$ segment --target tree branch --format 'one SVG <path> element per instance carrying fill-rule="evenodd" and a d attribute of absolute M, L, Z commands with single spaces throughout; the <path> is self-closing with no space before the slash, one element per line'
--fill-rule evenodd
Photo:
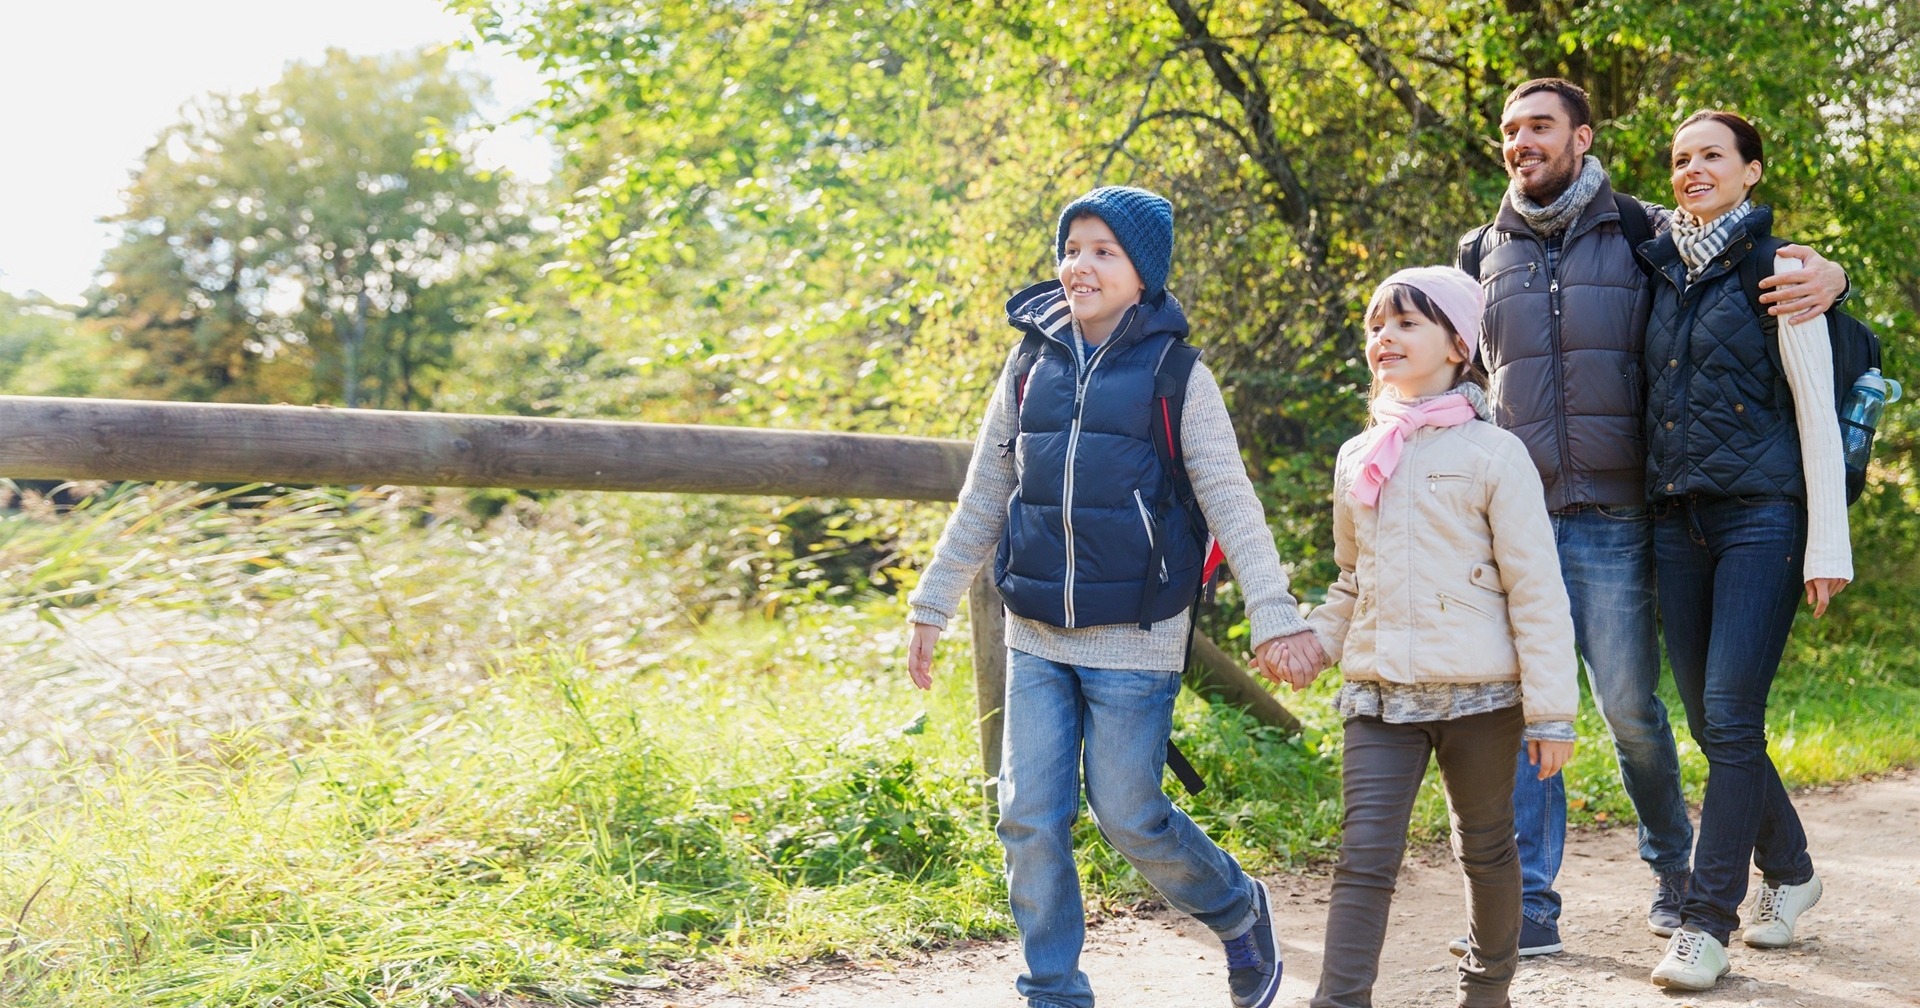
<path fill-rule="evenodd" d="M 1204 19 L 1187 0 L 1167 0 L 1169 9 L 1174 13 L 1187 37 L 1199 50 L 1216 81 L 1243 109 L 1250 142 L 1249 154 L 1273 182 L 1278 190 L 1272 200 L 1283 221 L 1310 232 L 1314 227 L 1310 198 L 1275 130 L 1270 94 L 1261 78 L 1255 75 L 1243 75 L 1230 59 L 1230 51 L 1211 32 Z"/>
<path fill-rule="evenodd" d="M 1385 85 L 1411 117 L 1413 131 L 1450 125 L 1450 120 L 1426 102 L 1407 77 L 1394 66 L 1392 54 L 1375 42 L 1356 25 L 1340 16 L 1320 0 L 1292 0 L 1295 4 L 1330 34 L 1350 47 Z M 1483 162 L 1481 167 L 1498 170 L 1502 167 L 1477 146 L 1468 145 L 1469 155 Z"/>

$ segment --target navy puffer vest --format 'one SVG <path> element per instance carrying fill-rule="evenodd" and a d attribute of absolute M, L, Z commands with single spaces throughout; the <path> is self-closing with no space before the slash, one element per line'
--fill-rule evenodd
<path fill-rule="evenodd" d="M 1709 268 L 1691 286 L 1670 234 L 1642 246 L 1642 254 L 1659 272 L 1643 363 L 1648 385 L 1647 422 L 1649 496 L 1656 500 L 1686 495 L 1806 497 L 1791 391 L 1767 335 L 1742 289 L 1738 265 L 1770 231 L 1771 210 L 1757 205 Z"/>
<path fill-rule="evenodd" d="M 1007 304 L 1012 326 L 1045 335 L 1044 350 L 1027 375 L 1014 448 L 1017 479 L 996 561 L 996 582 L 1007 607 L 1015 615 L 1063 628 L 1152 623 L 1175 616 L 1193 602 L 1203 566 L 1204 544 L 1185 508 L 1175 502 L 1174 482 L 1155 454 L 1150 425 L 1166 422 L 1153 411 L 1156 366 L 1173 343 L 1189 330 L 1178 301 L 1168 293 L 1130 310 L 1081 371 L 1076 364 L 1069 313 L 1060 283 L 1051 282 L 1024 289 Z M 1152 564 L 1155 542 L 1160 543 L 1160 562 Z"/>

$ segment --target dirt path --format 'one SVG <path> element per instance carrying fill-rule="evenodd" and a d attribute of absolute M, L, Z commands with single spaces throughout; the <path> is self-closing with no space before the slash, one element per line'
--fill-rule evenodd
<path fill-rule="evenodd" d="M 1913 1008 L 1920 1002 L 1920 774 L 1910 773 L 1797 798 L 1826 888 L 1822 902 L 1801 919 L 1802 941 L 1787 951 L 1762 952 L 1734 943 L 1731 975 L 1705 995 L 1666 994 L 1646 980 L 1665 946 L 1642 922 L 1651 885 L 1629 829 L 1584 832 L 1571 839 L 1562 878 L 1564 954 L 1523 962 L 1512 993 L 1516 1005 L 1555 1008 L 1626 1008 L 1704 1005 Z M 902 963 L 803 967 L 757 990 L 679 988 L 644 993 L 623 1004 L 642 1008 L 1019 1008 L 1012 984 L 1022 965 L 1014 942 L 975 942 Z M 1221 948 L 1207 931 L 1185 916 L 1157 908 L 1135 917 L 1102 920 L 1090 929 L 1084 963 L 1103 1008 L 1226 1005 Z M 1443 948 L 1449 935 L 1464 931 L 1460 878 L 1446 851 L 1410 857 L 1401 879 L 1375 1001 L 1381 1005 L 1451 1007 L 1454 961 Z M 1284 946 L 1285 979 L 1277 1006 L 1303 1006 L 1318 974 L 1328 882 L 1325 876 L 1289 875 L 1269 879 Z"/>

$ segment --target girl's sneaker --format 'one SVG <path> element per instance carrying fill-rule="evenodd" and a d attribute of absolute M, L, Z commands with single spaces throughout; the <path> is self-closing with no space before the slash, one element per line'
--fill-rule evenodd
<path fill-rule="evenodd" d="M 1795 940 L 1795 927 L 1799 915 L 1816 904 L 1822 893 L 1822 883 L 1815 874 L 1807 882 L 1793 885 L 1773 885 L 1763 881 L 1758 891 L 1751 916 L 1741 936 L 1746 945 L 1758 948 L 1785 948 Z"/>
<path fill-rule="evenodd" d="M 1652 983 L 1662 987 L 1689 990 L 1709 990 L 1730 971 L 1730 966 L 1725 949 L 1719 941 L 1692 925 L 1684 925 L 1671 937 L 1664 957 L 1651 973 Z"/>

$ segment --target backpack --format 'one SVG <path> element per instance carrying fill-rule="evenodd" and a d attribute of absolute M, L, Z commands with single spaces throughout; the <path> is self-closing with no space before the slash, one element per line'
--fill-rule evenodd
<path fill-rule="evenodd" d="M 1193 367 L 1202 351 L 1182 338 L 1171 339 L 1154 367 L 1154 389 L 1151 409 L 1160 420 L 1151 426 L 1150 437 L 1157 460 L 1173 481 L 1175 504 L 1187 511 L 1196 533 L 1207 535 L 1205 517 L 1195 497 L 1189 476 L 1178 452 L 1186 391 Z M 1188 660 L 1190 664 L 1197 617 L 1202 601 L 1211 601 L 1223 553 L 1217 541 L 1209 535 L 1201 579 L 1189 611 Z M 1028 377 L 1049 340 L 1037 332 L 1025 332 L 1014 363 L 1014 406 L 1017 417 L 1022 406 Z M 1205 787 L 1204 779 L 1169 739 L 1166 763 L 1188 793 L 1198 795 Z M 1156 540 L 1154 554 L 1148 558 L 1149 569 L 1159 564 L 1161 544 Z M 1151 577 L 1142 591 L 1152 591 Z M 1010 441 L 1003 449 L 1012 450 Z"/>
<path fill-rule="evenodd" d="M 1854 382 L 1868 370 L 1882 367 L 1881 339 L 1869 326 L 1849 314 L 1836 304 L 1825 312 L 1833 363 L 1833 394 L 1836 420 L 1844 446 L 1850 429 L 1865 437 L 1870 447 L 1874 431 L 1846 419 L 1846 402 Z M 1770 236 L 1758 241 L 1757 246 L 1741 260 L 1739 267 L 1740 280 L 1748 301 L 1767 337 L 1767 349 L 1776 367 L 1784 368 L 1778 349 L 1778 319 L 1767 312 L 1767 306 L 1760 303 L 1760 280 L 1772 274 L 1775 253 L 1790 242 Z M 1846 467 L 1846 501 L 1850 506 L 1860 497 L 1864 488 L 1866 475 L 1864 461 L 1860 468 Z"/>
<path fill-rule="evenodd" d="M 1613 197 L 1620 216 L 1620 226 L 1631 247 L 1635 249 L 1654 237 L 1646 218 L 1646 208 L 1633 197 L 1616 192 Z M 1471 243 L 1462 253 L 1459 268 L 1479 281 L 1485 236 L 1494 225 L 1490 222 L 1475 230 Z M 1649 267 L 1639 264 L 1643 272 Z M 1636 264 L 1641 263 L 1635 255 Z"/>

